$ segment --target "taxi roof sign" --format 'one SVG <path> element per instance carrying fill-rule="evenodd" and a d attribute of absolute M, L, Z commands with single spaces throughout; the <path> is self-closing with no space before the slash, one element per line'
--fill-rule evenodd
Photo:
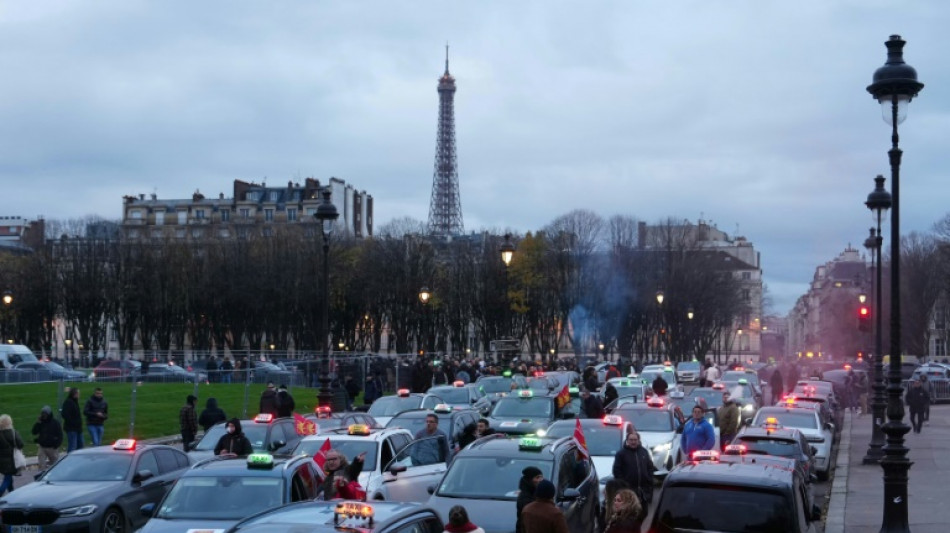
<path fill-rule="evenodd" d="M 724 390 L 725 386 L 723 382 L 715 382 L 717 383 L 713 383 L 712 388 L 715 390 Z"/>
<path fill-rule="evenodd" d="M 270 423 L 274 419 L 274 415 L 270 413 L 262 413 L 257 415 L 254 419 L 254 423 Z"/>
<path fill-rule="evenodd" d="M 371 432 L 369 426 L 365 424 L 353 424 L 348 427 L 348 435 L 354 435 L 365 436 L 370 435 Z"/>
<path fill-rule="evenodd" d="M 247 467 L 250 469 L 269 469 L 274 467 L 273 458 L 270 454 L 258 453 L 248 455 L 247 460 Z"/>
<path fill-rule="evenodd" d="M 578 394 L 580 390 L 579 387 L 573 386 L 571 387 L 569 387 L 569 394 Z"/>
<path fill-rule="evenodd" d="M 606 415 L 603 419 L 603 423 L 606 425 L 617 425 L 617 426 L 621 425 L 623 421 L 621 416 L 617 415 Z"/>
<path fill-rule="evenodd" d="M 318 418 L 330 418 L 332 411 L 331 406 L 318 406 L 315 408 L 315 412 Z"/>
<path fill-rule="evenodd" d="M 543 448 L 543 445 L 540 439 L 535 437 L 522 437 L 519 441 L 519 449 L 526 450 L 539 450 Z"/>
<path fill-rule="evenodd" d="M 725 455 L 742 455 L 746 454 L 747 450 L 746 445 L 736 444 L 730 444 L 725 447 L 724 452 Z"/>
<path fill-rule="evenodd" d="M 127 450 L 132 451 L 136 449 L 137 440 L 133 439 L 119 439 L 114 442 L 113 449 L 116 450 Z"/>
<path fill-rule="evenodd" d="M 518 397 L 521 398 L 529 398 L 533 397 L 533 391 L 530 389 L 522 389 L 518 391 Z"/>
<path fill-rule="evenodd" d="M 511 377 L 512 375 L 512 371 L 510 370 L 504 370 L 502 374 L 503 377 Z"/>
<path fill-rule="evenodd" d="M 339 526 L 342 519 L 344 521 L 348 519 L 368 521 L 368 525 L 372 528 L 374 513 L 374 508 L 369 504 L 358 502 L 338 502 L 334 510 L 334 525 Z"/>
<path fill-rule="evenodd" d="M 660 407 L 664 405 L 664 402 L 662 398 L 656 395 L 649 397 L 646 402 L 648 406 L 653 407 Z"/>
<path fill-rule="evenodd" d="M 738 384 L 742 384 L 743 385 L 748 384 L 748 380 L 745 378 L 741 378 L 738 380 Z"/>
<path fill-rule="evenodd" d="M 457 380 L 453 382 L 453 386 L 456 387 L 463 387 L 465 384 L 465 382 L 461 380 Z"/>
<path fill-rule="evenodd" d="M 691 459 L 695 461 L 719 461 L 719 452 L 712 450 L 696 450 L 691 454 Z"/>
<path fill-rule="evenodd" d="M 674 369 L 672 367 L 666 366 L 668 367 L 664 367 L 663 371 L 666 372 L 670 372 L 670 373 L 674 372 Z"/>
<path fill-rule="evenodd" d="M 433 409 L 434 412 L 439 413 L 451 413 L 452 409 L 450 405 L 443 403 L 441 404 L 437 404 Z"/>
<path fill-rule="evenodd" d="M 402 388 L 404 389 L 398 389 L 397 392 L 397 396 L 402 397 L 408 397 L 410 393 L 410 390 L 406 388 Z"/>

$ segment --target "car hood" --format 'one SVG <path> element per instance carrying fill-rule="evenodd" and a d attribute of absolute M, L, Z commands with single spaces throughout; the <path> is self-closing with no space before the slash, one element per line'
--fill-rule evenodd
<path fill-rule="evenodd" d="M 502 433 L 523 434 L 532 433 L 545 428 L 550 425 L 550 421 L 544 418 L 512 417 L 493 417 L 489 420 L 491 428 Z"/>
<path fill-rule="evenodd" d="M 207 520 L 185 519 L 163 519 L 154 517 L 149 519 L 143 528 L 137 531 L 140 533 L 184 533 L 188 531 L 200 531 L 203 533 L 222 533 L 238 522 L 241 519 L 229 520 Z"/>
<path fill-rule="evenodd" d="M 672 431 L 666 432 L 656 432 L 640 431 L 641 445 L 647 448 L 651 449 L 658 445 L 671 442 L 675 439 L 676 433 Z"/>
<path fill-rule="evenodd" d="M 54 507 L 60 509 L 97 502 L 101 499 L 102 494 L 111 490 L 115 490 L 125 482 L 123 481 L 79 482 L 52 482 L 38 481 L 17 489 L 0 499 L 3 507 Z M 115 499 L 110 497 L 109 501 Z"/>
<path fill-rule="evenodd" d="M 477 510 L 474 515 L 470 515 L 486 533 L 511 533 L 515 532 L 516 514 L 516 501 L 506 500 L 473 499 L 441 497 L 434 494 L 428 501 L 427 505 L 437 511 L 442 520 L 447 524 L 449 510 L 456 505 L 461 505 L 470 510 Z"/>

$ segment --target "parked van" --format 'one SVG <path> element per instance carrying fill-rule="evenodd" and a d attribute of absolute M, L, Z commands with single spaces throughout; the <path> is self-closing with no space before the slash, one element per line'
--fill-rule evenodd
<path fill-rule="evenodd" d="M 29 348 L 23 345 L 11 344 L 0 344 L 0 364 L 4 370 L 11 370 L 17 364 L 23 362 L 34 362 L 39 361 Z"/>

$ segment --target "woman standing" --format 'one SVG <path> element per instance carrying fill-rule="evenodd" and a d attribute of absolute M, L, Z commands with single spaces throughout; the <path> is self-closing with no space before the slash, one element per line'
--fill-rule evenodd
<path fill-rule="evenodd" d="M 613 510 L 605 529 L 605 533 L 639 533 L 641 529 L 643 517 L 643 509 L 639 499 L 633 491 L 629 489 L 621 489 L 615 494 L 613 502 Z"/>
<path fill-rule="evenodd" d="M 449 511 L 449 521 L 446 525 L 443 533 L 485 533 L 483 529 L 472 523 L 469 519 L 466 509 L 460 505 L 455 505 Z"/>
<path fill-rule="evenodd" d="M 14 459 L 14 449 L 22 450 L 24 446 L 23 442 L 20 436 L 13 427 L 12 419 L 7 413 L 0 416 L 0 471 L 3 475 L 3 481 L 0 485 L 0 496 L 13 489 L 13 476 L 19 472 Z"/>

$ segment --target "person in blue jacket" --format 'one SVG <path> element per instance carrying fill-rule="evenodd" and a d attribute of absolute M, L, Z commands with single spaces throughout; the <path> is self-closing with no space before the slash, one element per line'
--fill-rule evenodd
<path fill-rule="evenodd" d="M 706 420 L 704 408 L 699 405 L 695 405 L 692 409 L 692 416 L 684 425 L 681 437 L 681 451 L 684 458 L 690 458 L 693 452 L 700 450 L 713 450 L 715 447 L 715 434 L 712 425 Z"/>

